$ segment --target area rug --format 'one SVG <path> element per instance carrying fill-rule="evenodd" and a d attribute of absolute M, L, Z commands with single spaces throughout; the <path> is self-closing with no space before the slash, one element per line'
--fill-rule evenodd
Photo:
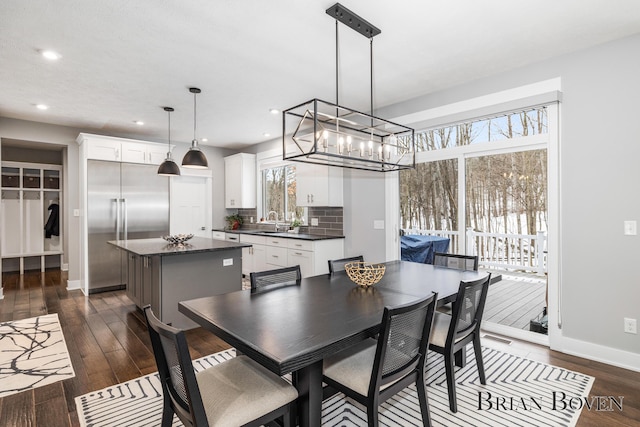
<path fill-rule="evenodd" d="M 480 385 L 472 349 L 470 346 L 468 354 L 469 363 L 456 372 L 458 412 L 454 414 L 449 411 L 448 398 L 443 360 L 438 354 L 430 353 L 427 369 L 428 397 L 433 426 L 574 426 L 580 414 L 577 402 L 587 396 L 593 383 L 592 377 L 488 348 L 483 348 L 487 385 Z M 162 389 L 156 373 L 77 397 L 76 405 L 81 425 L 86 427 L 109 426 L 159 426 L 162 412 Z M 380 426 L 422 426 L 416 388 L 412 385 L 379 407 Z M 327 427 L 340 426 L 367 426 L 365 408 L 340 393 L 322 403 L 322 425 Z M 197 371 L 235 357 L 235 350 L 231 349 L 196 360 L 193 365 Z M 174 426 L 183 425 L 174 417 Z"/>
<path fill-rule="evenodd" d="M 43 386 L 75 376 L 57 314 L 50 314 L 27 319 L 0 323 L 0 397 Z"/>

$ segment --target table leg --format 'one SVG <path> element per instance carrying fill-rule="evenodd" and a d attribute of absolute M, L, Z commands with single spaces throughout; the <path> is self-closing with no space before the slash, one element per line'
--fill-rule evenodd
<path fill-rule="evenodd" d="M 322 397 L 323 393 L 322 386 L 322 361 L 318 361 L 297 371 L 293 376 L 295 385 L 299 393 L 298 400 L 298 414 L 300 427 L 321 427 L 321 417 Z"/>

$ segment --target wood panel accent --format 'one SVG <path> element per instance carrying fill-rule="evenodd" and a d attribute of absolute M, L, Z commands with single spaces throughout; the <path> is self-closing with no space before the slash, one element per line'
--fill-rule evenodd
<path fill-rule="evenodd" d="M 107 292 L 86 297 L 78 290 L 70 291 L 66 290 L 66 273 L 55 270 L 44 272 L 27 272 L 24 276 L 6 272 L 2 278 L 5 299 L 0 300 L 0 321 L 16 320 L 49 313 L 58 313 L 76 377 L 0 399 L 0 426 L 79 426 L 74 397 L 155 371 L 155 364 L 143 315 L 126 296 L 124 291 Z M 578 427 L 597 426 L 627 426 L 640 424 L 640 373 L 631 371 L 553 351 L 541 346 L 511 339 L 511 345 L 484 338 L 483 344 L 508 352 L 596 377 L 590 395 L 624 396 L 624 411 L 600 412 L 583 410 L 577 424 Z M 193 359 L 229 348 L 227 343 L 200 328 L 186 332 Z M 104 337 L 108 342 L 101 342 Z"/>

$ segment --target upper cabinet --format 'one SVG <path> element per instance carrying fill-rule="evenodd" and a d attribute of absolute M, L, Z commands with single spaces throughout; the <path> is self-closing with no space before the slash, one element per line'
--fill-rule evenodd
<path fill-rule="evenodd" d="M 296 166 L 296 204 L 299 206 L 343 206 L 343 196 L 342 169 L 337 167 L 332 167 L 321 165 L 298 163 Z"/>
<path fill-rule="evenodd" d="M 160 164 L 163 162 L 166 157 L 168 147 L 165 145 L 146 143 L 133 143 L 127 142 L 122 144 L 122 162 L 133 163 Z"/>
<path fill-rule="evenodd" d="M 255 154 L 239 153 L 224 158 L 225 162 L 225 208 L 256 208 L 256 158 Z"/>
<path fill-rule="evenodd" d="M 81 134 L 78 139 L 78 143 L 87 143 L 86 152 L 87 159 L 103 160 L 130 163 L 153 164 L 161 164 L 165 159 L 168 147 L 166 144 L 153 143 L 109 137 L 97 135 Z"/>

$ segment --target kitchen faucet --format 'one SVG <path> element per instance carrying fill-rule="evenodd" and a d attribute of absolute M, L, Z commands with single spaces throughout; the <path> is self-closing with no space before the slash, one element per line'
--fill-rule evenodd
<path fill-rule="evenodd" d="M 267 220 L 269 220 L 271 216 L 272 212 L 274 214 L 274 218 L 275 230 L 277 233 L 279 230 L 278 217 L 278 213 L 275 211 L 269 211 L 267 215 Z"/>

